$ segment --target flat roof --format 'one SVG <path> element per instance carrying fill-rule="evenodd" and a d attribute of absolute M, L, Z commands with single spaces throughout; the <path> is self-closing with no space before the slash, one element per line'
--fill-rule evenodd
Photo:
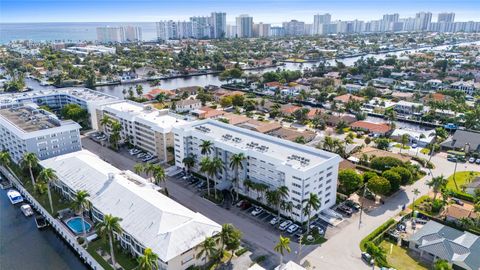
<path fill-rule="evenodd" d="M 194 133 L 200 133 L 214 140 L 238 149 L 254 151 L 261 153 L 286 165 L 299 170 L 307 170 L 316 166 L 333 158 L 340 158 L 337 154 L 332 153 L 307 146 L 295 143 L 282 139 L 228 124 L 215 120 L 208 119 L 194 122 L 183 129 L 190 130 Z"/>
<path fill-rule="evenodd" d="M 43 110 L 39 109 L 34 106 L 23 106 L 19 107 L 4 109 L 0 109 L 0 116 L 2 117 L 15 126 L 19 129 L 26 133 L 49 129 L 59 127 L 64 125 L 73 124 L 77 124 L 72 121 L 63 121 L 59 120 L 56 116 L 50 113 Z"/>
<path fill-rule="evenodd" d="M 41 161 L 40 164 L 45 167 L 54 169 L 60 181 L 75 191 L 86 190 L 90 195 L 89 199 L 95 209 L 107 214 L 122 218 L 120 225 L 125 232 L 132 236 L 144 246 L 152 249 L 162 261 L 167 262 L 202 243 L 206 238 L 214 235 L 222 230 L 220 225 L 199 213 L 187 208 L 159 192 L 157 186 L 130 171 L 122 171 L 101 159 L 94 154 L 86 150 L 63 155 Z"/>
<path fill-rule="evenodd" d="M 16 93 L 0 94 L 0 104 L 6 104 L 13 103 L 18 100 L 22 100 L 36 98 L 44 96 L 63 94 L 71 95 L 83 100 L 88 101 L 96 102 L 113 101 L 119 100 L 119 98 L 97 91 L 88 88 L 74 87 L 68 87 L 66 88 L 62 88 L 45 90 L 24 92 L 20 93 Z"/>
<path fill-rule="evenodd" d="M 102 106 L 103 110 L 116 114 L 119 117 L 133 121 L 137 121 L 142 122 L 150 126 L 154 130 L 165 132 L 170 132 L 172 127 L 176 125 L 181 125 L 187 122 L 176 115 L 169 113 L 169 109 L 163 110 L 154 109 L 152 105 L 146 105 L 130 101 L 120 101 L 122 102 L 113 103 Z"/>

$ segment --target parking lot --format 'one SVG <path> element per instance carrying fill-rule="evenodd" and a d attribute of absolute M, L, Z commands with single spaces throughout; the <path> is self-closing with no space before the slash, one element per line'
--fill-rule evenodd
<path fill-rule="evenodd" d="M 227 211 L 226 205 L 218 206 L 201 196 L 206 190 L 206 184 L 200 187 L 197 186 L 204 180 L 199 180 L 194 183 L 190 183 L 180 175 L 174 177 L 167 177 L 167 186 L 169 191 L 170 197 L 190 209 L 206 216 L 220 224 L 229 223 L 233 224 L 242 231 L 243 240 L 255 256 L 266 255 L 270 256 L 268 260 L 272 259 L 272 265 L 278 264 L 278 260 L 271 256 L 276 256 L 273 248 L 278 241 L 279 235 L 289 236 L 292 240 L 291 246 L 292 252 L 285 255 L 285 260 L 292 260 L 297 261 L 317 247 L 316 245 L 303 245 L 300 256 L 299 251 L 298 237 L 299 231 L 291 233 L 279 230 L 278 227 L 281 222 L 274 226 L 270 225 L 271 219 L 275 217 L 277 213 L 269 213 L 265 211 L 256 216 L 252 215 L 253 206 L 243 209 L 232 204 Z M 99 147 L 98 143 L 89 138 L 82 138 L 82 144 L 84 148 L 97 154 L 104 160 L 123 170 L 133 170 L 133 166 L 138 162 L 137 158 L 129 154 L 127 149 L 120 150 L 120 152 L 116 152 L 106 147 Z M 336 227 L 329 226 L 325 221 L 317 220 L 311 223 L 326 231 L 325 236 L 327 239 L 341 231 L 341 228 L 355 220 L 358 212 Z"/>

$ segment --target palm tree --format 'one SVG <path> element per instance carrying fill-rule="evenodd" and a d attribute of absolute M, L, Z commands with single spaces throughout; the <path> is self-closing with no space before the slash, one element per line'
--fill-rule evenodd
<path fill-rule="evenodd" d="M 121 124 L 118 122 L 116 121 L 111 124 L 111 126 L 112 130 L 109 139 L 110 143 L 113 144 L 114 147 L 117 151 L 118 149 L 118 142 L 120 141 L 121 137 L 120 132 L 122 128 Z"/>
<path fill-rule="evenodd" d="M 215 177 L 216 178 L 217 173 L 223 170 L 224 168 L 223 163 L 221 159 L 217 157 L 215 157 L 211 160 L 209 168 L 209 173 L 211 177 Z M 214 187 L 215 198 L 217 198 L 217 189 Z M 216 184 L 215 178 L 214 181 Z"/>
<path fill-rule="evenodd" d="M 207 262 L 209 261 L 216 256 L 217 252 L 218 252 L 216 247 L 217 245 L 215 241 L 216 240 L 211 237 L 206 237 L 204 241 L 200 246 L 201 250 L 200 251 L 197 255 L 197 259 L 202 257 L 205 255 L 206 260 Z"/>
<path fill-rule="evenodd" d="M 155 270 L 159 269 L 158 262 L 158 255 L 154 253 L 152 249 L 150 248 L 146 248 L 143 255 L 137 258 L 138 265 L 136 269 L 143 270 Z"/>
<path fill-rule="evenodd" d="M 221 240 L 221 251 L 220 253 L 222 254 L 226 244 L 229 240 L 231 235 L 232 235 L 235 230 L 235 227 L 231 224 L 223 224 L 222 227 L 222 229 L 219 235 Z"/>
<path fill-rule="evenodd" d="M 9 166 L 11 163 L 11 158 L 9 152 L 5 151 L 1 151 L 3 152 L 0 152 L 0 163 L 4 166 L 9 170 L 10 170 Z"/>
<path fill-rule="evenodd" d="M 413 207 L 412 205 L 413 211 L 415 211 L 415 201 L 417 197 L 420 193 L 420 192 L 416 187 L 413 191 L 414 196 L 413 201 Z"/>
<path fill-rule="evenodd" d="M 213 147 L 213 143 L 211 141 L 207 140 L 202 140 L 202 142 L 200 146 L 201 150 L 201 154 L 204 155 L 209 155 L 211 152 Z"/>
<path fill-rule="evenodd" d="M 113 215 L 107 214 L 104 217 L 103 221 L 97 224 L 96 226 L 96 230 L 103 236 L 108 236 L 110 249 L 110 253 L 112 260 L 112 264 L 114 269 L 116 268 L 116 264 L 114 250 L 114 246 L 113 241 L 115 240 L 113 236 L 114 233 L 121 234 L 122 230 L 120 224 L 121 218 L 112 216 Z"/>
<path fill-rule="evenodd" d="M 400 151 L 399 153 L 401 154 L 402 149 L 405 148 L 406 144 L 407 144 L 409 139 L 407 134 L 403 134 L 401 137 L 401 141 L 402 147 L 401 146 Z"/>
<path fill-rule="evenodd" d="M 100 125 L 103 127 L 107 126 L 111 124 L 112 120 L 108 115 L 104 114 L 100 121 Z"/>
<path fill-rule="evenodd" d="M 35 185 L 35 180 L 32 169 L 38 166 L 38 159 L 35 153 L 28 152 L 30 153 L 25 153 L 23 157 L 21 162 L 22 166 L 29 169 L 30 176 L 33 188 Z"/>
<path fill-rule="evenodd" d="M 144 172 L 144 164 L 140 163 L 138 163 L 134 165 L 134 169 L 133 167 L 135 173 L 138 174 L 142 174 L 140 173 Z"/>
<path fill-rule="evenodd" d="M 320 199 L 319 199 L 317 194 L 311 192 L 309 198 L 304 200 L 305 205 L 303 211 L 308 217 L 307 224 L 307 234 L 309 233 L 310 227 L 310 223 L 312 209 L 313 210 L 317 211 L 320 208 L 321 204 Z"/>
<path fill-rule="evenodd" d="M 289 196 L 289 191 L 288 187 L 284 186 L 281 186 L 276 189 L 272 191 L 267 191 L 266 196 L 269 203 L 276 206 L 278 219 L 280 219 L 280 212 L 282 208 L 282 205 L 286 200 Z"/>
<path fill-rule="evenodd" d="M 210 185 L 209 181 L 210 169 L 211 160 L 208 156 L 201 159 L 199 166 L 200 164 L 200 171 L 204 173 L 206 175 L 207 185 L 207 193 L 209 197 L 210 195 Z"/>
<path fill-rule="evenodd" d="M 53 215 L 54 211 L 53 206 L 51 193 L 50 186 L 50 182 L 51 182 L 57 179 L 56 171 L 51 168 L 44 168 L 39 174 L 38 178 L 40 179 L 38 180 L 45 182 L 47 189 L 49 201 L 51 212 Z"/>
<path fill-rule="evenodd" d="M 439 175 L 441 176 L 434 177 L 430 180 L 432 181 L 427 182 L 427 185 L 432 188 L 433 188 L 434 193 L 434 197 L 433 200 L 435 200 L 439 191 L 447 185 L 448 181 L 443 175 Z"/>
<path fill-rule="evenodd" d="M 159 165 L 154 165 L 152 173 L 155 184 L 160 185 L 158 184 L 163 183 L 164 185 L 165 194 L 168 195 L 168 192 L 166 184 L 167 183 L 166 178 L 165 172 L 163 168 Z"/>
<path fill-rule="evenodd" d="M 239 169 L 243 169 L 243 162 L 246 158 L 244 154 L 242 153 L 238 153 L 231 156 L 230 161 L 229 167 L 235 171 L 235 179 L 234 179 L 236 195 L 236 201 L 238 201 L 239 194 L 238 190 L 239 188 L 239 184 L 238 173 Z"/>
<path fill-rule="evenodd" d="M 80 213 L 82 220 L 82 228 L 84 241 L 88 247 L 88 243 L 86 237 L 86 230 L 84 216 L 84 211 L 91 208 L 91 204 L 88 200 L 89 195 L 90 196 L 88 192 L 84 190 L 79 190 L 75 195 L 74 199 L 72 203 L 72 208 L 78 213 Z"/>
<path fill-rule="evenodd" d="M 189 174 L 192 167 L 194 167 L 195 163 L 195 159 L 194 156 L 190 155 L 186 157 L 182 160 L 182 162 L 185 166 L 187 169 L 188 174 Z"/>
<path fill-rule="evenodd" d="M 279 238 L 279 242 L 275 245 L 274 250 L 275 251 L 280 254 L 280 265 L 283 265 L 283 259 L 284 253 L 286 250 L 289 254 L 291 252 L 290 243 L 290 238 L 286 237 L 282 237 L 280 234 Z"/>

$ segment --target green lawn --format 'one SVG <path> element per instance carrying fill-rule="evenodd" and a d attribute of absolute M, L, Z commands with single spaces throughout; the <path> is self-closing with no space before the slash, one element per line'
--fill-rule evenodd
<path fill-rule="evenodd" d="M 429 267 L 417 261 L 407 254 L 407 249 L 403 248 L 384 240 L 380 245 L 385 251 L 387 256 L 387 261 L 390 266 L 398 270 L 425 270 L 429 269 Z"/>
<path fill-rule="evenodd" d="M 407 145 L 403 146 L 401 145 L 403 144 L 396 144 L 392 147 L 400 148 L 406 150 L 410 149 L 411 147 Z"/>
<path fill-rule="evenodd" d="M 453 175 L 451 175 L 448 179 L 448 181 L 447 188 L 453 190 L 462 191 L 461 189 L 462 185 L 465 185 L 469 183 L 475 179 L 476 177 L 480 176 L 480 172 L 470 171 L 464 171 L 462 172 L 457 172 L 455 175 L 455 180 L 458 186 L 459 190 L 456 189 L 455 184 L 453 179 Z"/>
<path fill-rule="evenodd" d="M 96 252 L 99 248 L 110 254 L 110 249 L 107 243 L 102 239 L 97 239 L 96 241 L 90 242 L 87 251 L 107 270 L 114 269 Z M 126 254 L 124 250 L 119 248 L 115 247 L 115 258 L 117 263 L 121 265 L 123 269 L 129 270 L 137 267 L 137 263 L 135 259 L 128 254 Z"/>

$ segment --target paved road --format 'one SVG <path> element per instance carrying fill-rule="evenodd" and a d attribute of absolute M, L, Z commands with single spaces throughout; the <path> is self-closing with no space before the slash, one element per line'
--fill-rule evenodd
<path fill-rule="evenodd" d="M 405 188 L 395 194 L 385 202 L 385 204 L 368 213 L 363 215 L 362 225 L 359 228 L 358 219 L 347 226 L 343 228 L 341 232 L 333 236 L 325 243 L 321 246 L 317 248 L 305 257 L 302 262 L 306 260 L 316 269 L 339 269 L 343 270 L 360 269 L 370 269 L 360 258 L 360 252 L 359 244 L 361 240 L 376 228 L 390 218 L 398 214 L 404 205 L 412 204 L 414 196 L 412 192 L 416 187 L 420 191 L 421 195 L 427 194 L 430 190 L 426 183 L 433 177 L 427 175 L 412 185 Z M 454 173 L 454 163 L 447 161 L 445 153 L 441 153 L 432 157 L 432 162 L 437 166 L 432 172 L 433 176 L 437 176 L 442 174 L 447 177 Z M 463 164 L 459 163 L 457 167 L 457 171 L 480 170 L 480 166 L 475 164 Z"/>
<path fill-rule="evenodd" d="M 190 189 L 185 187 L 179 180 L 171 178 L 167 180 L 167 186 L 169 193 L 172 198 L 193 211 L 199 212 L 220 224 L 231 223 L 241 230 L 243 234 L 243 240 L 253 248 L 253 253 L 255 257 L 264 254 L 274 254 L 273 248 L 279 237 L 279 232 L 270 227 L 266 221 L 262 223 L 254 218 L 248 216 L 248 213 L 241 213 L 234 207 L 230 210 L 224 209 L 201 197 Z M 88 138 L 83 138 L 82 141 L 83 148 L 95 153 L 116 167 L 123 170 L 133 170 L 135 161 L 129 157 L 120 154 L 100 145 Z M 292 243 L 291 245 L 292 253 L 285 256 L 285 261 L 290 260 L 297 260 L 297 256 L 295 252 L 298 250 L 298 244 Z M 301 249 L 303 255 L 308 253 L 315 248 L 312 246 L 305 246 Z M 269 259 L 273 260 L 270 265 L 278 265 L 279 262 L 277 257 L 270 256 Z"/>

